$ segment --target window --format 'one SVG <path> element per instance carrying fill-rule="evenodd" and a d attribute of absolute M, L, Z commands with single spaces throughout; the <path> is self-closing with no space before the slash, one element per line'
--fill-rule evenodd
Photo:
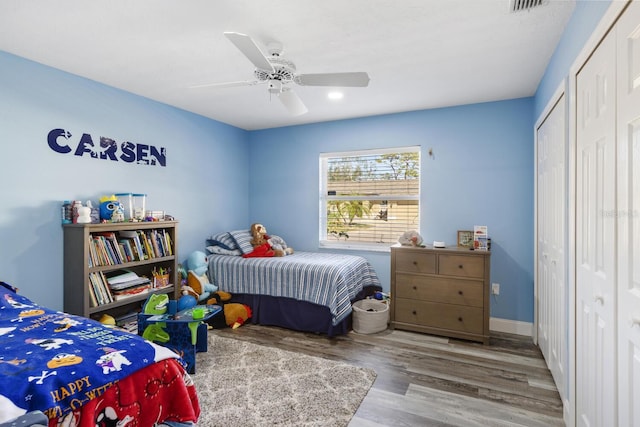
<path fill-rule="evenodd" d="M 419 230 L 420 206 L 420 147 L 397 148 L 337 153 L 324 153 L 320 155 L 320 238 L 321 246 L 370 249 L 386 248 L 395 243 L 400 235 L 409 230 Z"/>

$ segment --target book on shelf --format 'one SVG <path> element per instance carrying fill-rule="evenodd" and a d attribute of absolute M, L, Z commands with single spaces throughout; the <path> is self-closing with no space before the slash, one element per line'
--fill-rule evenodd
<path fill-rule="evenodd" d="M 148 238 L 147 234 L 141 231 L 140 233 L 140 237 L 143 244 L 144 249 L 146 253 L 150 259 L 156 258 L 152 245 L 149 238 Z"/>
<path fill-rule="evenodd" d="M 90 288 L 89 291 L 93 290 L 96 300 L 97 306 L 106 304 L 110 303 L 114 301 L 113 296 L 108 286 L 106 278 L 102 272 L 93 272 L 89 274 L 89 284 Z"/>
<path fill-rule="evenodd" d="M 117 233 L 121 239 L 129 241 L 131 248 L 135 255 L 135 260 L 143 260 L 148 259 L 144 250 L 142 243 L 140 239 L 140 235 L 139 231 L 135 230 L 121 230 Z"/>
<path fill-rule="evenodd" d="M 164 236 L 168 254 L 170 256 L 174 255 L 173 254 L 173 250 L 172 248 L 173 244 L 170 233 L 165 230 L 163 230 L 164 232 Z"/>
<path fill-rule="evenodd" d="M 147 283 L 145 284 L 132 287 L 120 290 L 113 290 L 114 299 L 117 301 L 131 297 L 147 293 L 152 287 L 151 283 Z"/>
<path fill-rule="evenodd" d="M 99 305 L 97 300 L 95 291 L 93 285 L 90 283 L 88 287 L 90 300 L 90 305 L 91 307 L 95 307 Z"/>
<path fill-rule="evenodd" d="M 122 269 L 107 273 L 106 278 L 109 289 L 113 296 L 114 300 L 118 301 L 126 298 L 144 293 L 153 287 L 149 278 L 145 276 L 140 276 L 136 273 L 130 270 Z"/>
<path fill-rule="evenodd" d="M 136 273 L 130 270 L 126 269 L 118 270 L 106 273 L 107 282 L 111 285 L 115 285 L 131 281 L 131 280 L 135 280 L 141 278 Z"/>
<path fill-rule="evenodd" d="M 138 330 L 137 326 L 138 316 L 139 311 L 131 311 L 115 317 L 116 326 L 127 331 L 131 333 L 137 334 Z"/>

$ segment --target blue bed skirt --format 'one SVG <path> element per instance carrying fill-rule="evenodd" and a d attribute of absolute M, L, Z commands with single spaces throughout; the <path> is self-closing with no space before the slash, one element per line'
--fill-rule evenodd
<path fill-rule="evenodd" d="M 332 325 L 332 317 L 328 307 L 284 297 L 276 297 L 265 295 L 243 294 L 234 294 L 231 301 L 248 305 L 252 310 L 252 316 L 249 323 L 272 326 L 277 326 L 298 331 L 324 334 L 330 337 L 346 334 L 351 330 L 352 322 L 352 315 L 348 316 L 336 325 Z M 365 288 L 353 299 L 352 303 L 382 290 L 380 286 L 370 286 Z"/>

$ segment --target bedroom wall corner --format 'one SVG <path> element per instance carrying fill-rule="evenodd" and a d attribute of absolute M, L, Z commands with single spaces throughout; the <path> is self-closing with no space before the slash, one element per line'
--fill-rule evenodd
<path fill-rule="evenodd" d="M 33 62 L 5 52 L 0 52 L 0 128 L 4 131 L 0 147 L 3 205 L 0 216 L 0 279 L 19 287 L 24 296 L 54 309 L 63 310 L 63 287 L 61 205 L 64 199 L 92 200 L 95 204 L 100 196 L 117 192 L 147 193 L 147 208 L 164 211 L 178 219 L 179 257 L 184 259 L 191 251 L 204 249 L 206 237 L 216 229 L 235 228 L 248 221 L 248 176 L 237 173 L 249 163 L 248 132 Z M 112 160 L 56 152 L 48 146 L 47 134 L 58 127 L 72 134 L 66 141 L 75 151 L 83 134 L 90 135 L 96 143 L 102 137 L 112 138 L 120 147 L 123 142 L 166 148 L 166 166 L 128 163 L 119 158 Z"/>

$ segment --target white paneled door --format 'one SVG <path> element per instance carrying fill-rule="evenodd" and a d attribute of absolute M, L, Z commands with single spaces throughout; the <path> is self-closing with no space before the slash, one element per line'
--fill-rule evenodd
<path fill-rule="evenodd" d="M 617 212 L 618 230 L 618 316 L 619 426 L 640 426 L 640 3 L 634 1 L 616 25 L 618 66 L 617 152 L 618 166 L 618 208 Z"/>
<path fill-rule="evenodd" d="M 576 424 L 582 426 L 617 426 L 616 320 L 616 181 L 616 58 L 615 31 L 611 31 L 604 39 L 577 75 L 576 88 L 576 325 Z"/>
<path fill-rule="evenodd" d="M 567 352 L 566 335 L 567 325 L 566 310 L 568 297 L 566 286 L 565 257 L 566 221 L 566 178 L 565 159 L 567 147 L 565 129 L 565 98 L 562 94 L 537 130 L 537 290 L 536 306 L 538 310 L 537 327 L 538 343 L 547 363 L 563 401 L 567 399 L 566 390 L 566 356 Z"/>

